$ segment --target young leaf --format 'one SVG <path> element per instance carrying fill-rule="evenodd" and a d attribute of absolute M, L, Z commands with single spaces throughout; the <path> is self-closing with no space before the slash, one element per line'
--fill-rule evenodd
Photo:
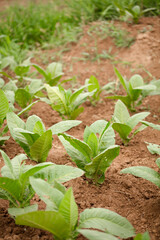
<path fill-rule="evenodd" d="M 119 120 L 120 123 L 124 123 L 125 124 L 130 117 L 129 113 L 125 105 L 119 100 L 118 100 L 115 106 L 114 115 L 115 118 Z"/>
<path fill-rule="evenodd" d="M 1 88 L 0 91 L 0 125 L 2 121 L 3 123 L 3 119 L 7 116 L 6 115 L 9 110 L 9 105 L 8 100 L 5 94 Z"/>
<path fill-rule="evenodd" d="M 61 202 L 59 207 L 59 211 L 63 216 L 68 224 L 69 224 L 70 228 L 70 231 L 72 231 L 74 230 L 78 220 L 78 208 L 74 198 L 72 188 L 71 188 L 65 193 L 64 197 Z"/>
<path fill-rule="evenodd" d="M 147 147 L 150 153 L 152 154 L 156 154 L 160 155 L 160 145 L 150 143 L 146 142 L 148 145 Z"/>
<path fill-rule="evenodd" d="M 142 120 L 150 114 L 149 112 L 141 112 L 143 113 L 139 113 L 135 114 L 128 119 L 126 123 L 126 124 L 132 128 L 132 129 Z"/>
<path fill-rule="evenodd" d="M 41 122 L 43 128 L 43 132 L 47 131 L 46 130 L 44 125 L 41 119 L 42 118 L 40 118 L 36 115 L 31 115 L 33 116 L 29 116 L 26 122 L 26 130 L 31 131 L 29 132 L 33 132 L 35 125 L 37 122 Z"/>
<path fill-rule="evenodd" d="M 141 177 L 153 183 L 159 187 L 160 189 L 160 174 L 154 170 L 148 167 L 140 166 L 135 166 L 137 167 L 132 167 L 126 168 L 121 171 L 123 173 L 128 173 L 138 177 Z"/>
<path fill-rule="evenodd" d="M 48 155 L 50 148 L 51 150 L 52 144 L 52 132 L 53 131 L 49 130 L 47 131 L 40 136 L 33 144 L 30 149 L 30 154 L 33 160 L 37 161 L 38 162 L 42 162 L 46 161 L 46 159 Z"/>
<path fill-rule="evenodd" d="M 6 118 L 7 116 L 7 124 L 9 129 L 12 136 L 15 140 L 19 138 L 17 137 L 22 134 L 18 134 L 20 133 L 16 134 L 16 132 L 13 131 L 15 127 L 16 128 L 20 128 L 25 129 L 25 124 L 16 114 L 12 112 L 8 112 Z"/>
<path fill-rule="evenodd" d="M 29 92 L 24 89 L 20 89 L 19 87 L 15 93 L 15 100 L 17 104 L 18 102 L 18 105 L 22 108 L 28 107 L 27 106 L 27 104 L 30 103 L 31 99 L 31 97 L 29 93 Z"/>
<path fill-rule="evenodd" d="M 31 212 L 39 210 L 38 209 L 38 205 L 36 204 L 22 208 L 8 208 L 8 213 L 12 216 L 16 216 Z"/>
<path fill-rule="evenodd" d="M 127 219 L 109 210 L 101 208 L 93 208 L 91 209 L 87 209 L 83 211 L 80 215 L 80 218 L 79 225 L 78 229 L 87 228 L 92 228 L 104 231 L 110 234 L 121 237 L 122 238 L 128 238 L 134 236 L 135 234 L 133 226 L 131 225 Z"/>
<path fill-rule="evenodd" d="M 125 80 L 120 73 L 115 67 L 114 69 L 116 74 L 120 81 L 122 85 L 126 91 L 127 93 L 127 84 Z"/>
<path fill-rule="evenodd" d="M 160 131 L 160 125 L 152 123 L 145 121 L 141 121 L 141 123 L 147 126 L 152 127 L 152 128 Z"/>

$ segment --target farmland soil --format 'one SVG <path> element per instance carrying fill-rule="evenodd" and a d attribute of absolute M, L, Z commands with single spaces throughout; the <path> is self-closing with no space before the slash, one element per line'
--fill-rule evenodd
<path fill-rule="evenodd" d="M 67 183 L 64 186 L 73 188 L 75 198 L 80 212 L 87 208 L 99 207 L 108 209 L 114 211 L 128 219 L 135 228 L 137 233 L 142 233 L 148 231 L 152 240 L 160 240 L 160 191 L 155 185 L 145 180 L 126 174 L 121 174 L 120 171 L 126 167 L 135 166 L 147 166 L 159 171 L 155 161 L 158 157 L 149 153 L 145 142 L 160 144 L 160 131 L 147 128 L 135 136 L 126 147 L 123 145 L 121 139 L 116 134 L 116 144 L 120 144 L 120 153 L 106 172 L 106 178 L 103 184 L 99 186 L 93 184 L 83 176 Z M 114 72 L 113 65 L 115 64 L 122 75 L 128 78 L 136 73 L 141 74 L 144 78 L 145 82 L 151 81 L 154 76 L 157 80 L 160 76 L 160 20 L 157 16 L 150 18 L 141 18 L 139 24 L 135 25 L 119 22 L 114 22 L 117 27 L 126 29 L 134 38 L 134 42 L 129 48 L 125 47 L 118 48 L 115 44 L 113 38 L 99 35 L 95 31 L 91 32 L 90 29 L 98 28 L 104 23 L 96 22 L 84 27 L 83 34 L 77 43 L 73 43 L 68 46 L 68 51 L 61 54 L 61 60 L 64 65 L 65 78 L 73 76 L 77 76 L 77 85 L 84 84 L 86 78 L 95 75 L 98 79 L 101 85 L 116 80 L 118 93 L 124 93 L 119 85 Z M 14 221 L 7 213 L 8 202 L 0 199 L 0 240 L 48 240 L 53 239 L 51 234 L 41 230 L 28 227 L 15 225 Z M 100 119 L 110 120 L 114 110 L 115 101 L 106 99 L 102 93 L 102 99 L 95 107 L 89 102 L 84 103 L 84 112 L 77 118 L 83 122 L 77 127 L 71 129 L 68 133 L 82 140 L 85 127 Z M 149 111 L 150 113 L 146 120 L 160 125 L 160 95 L 155 96 L 149 96 L 144 99 L 142 105 L 138 107 L 138 112 Z M 53 111 L 51 107 L 44 103 L 40 102 L 34 105 L 28 115 L 36 114 L 41 117 L 47 128 L 61 120 L 57 112 Z M 56 136 L 54 136 L 53 145 L 47 160 L 57 164 L 74 165 Z M 11 137 L 2 148 L 11 158 L 24 151 L 14 141 Z M 50 63 L 52 56 L 56 54 L 56 49 L 49 49 L 38 53 L 32 61 L 37 63 L 44 67 L 49 63 L 44 64 L 37 55 L 47 54 Z M 103 51 L 110 52 L 111 58 L 102 58 L 99 56 Z M 44 205 L 35 197 L 34 201 L 38 201 L 40 209 Z M 0 157 L 0 168 L 4 165 L 1 155 Z M 79 240 L 86 239 L 79 235 Z M 151 74 L 149 76 L 146 70 Z"/>

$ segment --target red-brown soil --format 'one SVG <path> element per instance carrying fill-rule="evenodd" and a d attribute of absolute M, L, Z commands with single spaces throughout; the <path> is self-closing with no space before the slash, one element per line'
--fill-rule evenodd
<path fill-rule="evenodd" d="M 160 131 L 149 128 L 136 135 L 130 142 L 128 146 L 123 146 L 120 138 L 116 134 L 116 144 L 120 144 L 120 154 L 114 161 L 106 173 L 106 178 L 104 183 L 100 186 L 96 186 L 89 182 L 83 177 L 71 181 L 65 184 L 67 187 L 72 186 L 74 191 L 75 198 L 79 208 L 79 213 L 86 208 L 99 207 L 110 209 L 127 218 L 135 228 L 137 233 L 148 231 L 152 240 L 160 240 L 160 193 L 158 187 L 147 181 L 133 176 L 119 173 L 122 169 L 131 166 L 148 166 L 158 171 L 158 167 L 155 163 L 157 156 L 150 154 L 146 146 L 145 142 L 160 144 Z M 112 48 L 111 53 L 116 53 L 115 59 L 122 60 L 116 66 L 123 76 L 129 77 L 135 73 L 141 74 L 147 82 L 153 79 L 144 71 L 145 67 L 157 80 L 160 76 L 160 19 L 156 17 L 151 18 L 143 18 L 138 25 L 134 25 L 116 22 L 116 25 L 121 25 L 135 37 L 135 41 L 130 48 L 117 48 L 110 37 L 103 39 L 94 33 L 91 36 L 88 32 L 91 26 L 98 26 L 102 23 L 94 23 L 84 28 L 84 33 L 78 42 L 69 46 L 70 50 L 64 53 L 61 57 L 64 67 L 65 77 L 76 75 L 78 84 L 84 84 L 85 79 L 93 75 L 97 77 L 101 85 L 105 84 L 109 81 L 115 80 L 116 78 L 113 68 L 113 62 L 108 59 L 101 59 L 97 62 L 90 59 L 80 61 L 83 52 L 88 52 L 92 57 L 96 38 L 98 54 L 104 50 L 108 51 L 111 46 Z M 16 226 L 13 219 L 8 215 L 7 210 L 8 205 L 7 201 L 0 200 L 0 240 L 37 240 L 41 239 L 45 240 L 53 239 L 51 234 L 44 231 L 22 226 Z M 83 121 L 79 126 L 72 129 L 68 133 L 82 140 L 85 126 L 90 124 L 99 119 L 103 119 L 110 120 L 114 110 L 115 101 L 105 99 L 102 93 L 102 100 L 96 106 L 92 106 L 89 102 L 84 103 L 85 111 L 77 118 Z M 46 126 L 48 127 L 62 120 L 57 113 L 51 109 L 51 107 L 44 103 L 38 103 L 30 110 L 29 115 L 36 114 L 41 117 Z M 158 96 L 151 96 L 144 99 L 143 104 L 139 107 L 138 112 L 142 112 L 145 109 L 151 113 L 147 119 L 148 121 L 159 124 L 160 122 L 160 95 Z M 53 146 L 50 152 L 47 160 L 57 164 L 66 164 L 73 165 L 57 137 L 54 137 Z M 2 148 L 11 158 L 24 151 L 14 142 L 11 137 Z M 40 57 L 42 53 L 47 55 L 50 63 L 50 59 L 55 53 L 55 49 L 51 50 L 45 50 L 39 53 Z M 36 55 L 33 60 L 45 67 Z M 3 161 L 0 155 L 0 167 L 3 167 Z M 85 239 L 80 235 L 79 240 Z"/>

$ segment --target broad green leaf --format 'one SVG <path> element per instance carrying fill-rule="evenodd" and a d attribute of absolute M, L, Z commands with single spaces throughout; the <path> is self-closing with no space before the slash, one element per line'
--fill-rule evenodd
<path fill-rule="evenodd" d="M 141 121 L 141 123 L 147 126 L 152 127 L 152 128 L 160 131 L 160 125 L 152 123 L 145 121 Z"/>
<path fill-rule="evenodd" d="M 30 177 L 30 183 L 32 186 L 34 190 L 38 195 L 46 204 L 47 205 L 47 209 L 45 210 L 58 210 L 60 204 L 64 196 L 60 191 L 55 188 L 54 188 L 47 182 L 41 179 L 36 178 L 32 177 Z"/>
<path fill-rule="evenodd" d="M 21 135 L 20 133 L 16 134 L 17 133 L 13 131 L 15 127 L 16 128 L 20 128 L 25 129 L 25 124 L 16 114 L 12 112 L 8 112 L 6 116 L 7 118 L 7 124 L 11 134 L 14 139 L 18 139 L 18 136 Z"/>
<path fill-rule="evenodd" d="M 92 132 L 89 136 L 86 143 L 88 144 L 92 151 L 92 157 L 95 157 L 97 155 L 98 151 L 98 140 L 96 135 Z"/>
<path fill-rule="evenodd" d="M 124 140 L 129 140 L 128 136 L 132 130 L 132 128 L 125 124 L 119 123 L 113 123 L 112 126 L 115 131 L 119 133 L 119 134 L 123 141 Z"/>
<path fill-rule="evenodd" d="M 20 179 L 22 185 L 26 185 L 24 184 L 28 183 L 29 179 L 29 177 L 33 176 L 33 175 L 42 169 L 52 165 L 52 163 L 50 162 L 46 162 L 48 163 L 41 163 L 37 165 L 30 167 L 26 172 L 22 173 L 21 174 L 19 179 Z"/>
<path fill-rule="evenodd" d="M 71 112 L 70 116 L 72 116 L 70 118 L 74 120 L 75 119 L 84 111 L 84 107 L 79 107 L 81 108 L 77 108 Z"/>
<path fill-rule="evenodd" d="M 3 119 L 7 116 L 6 115 L 9 110 L 9 105 L 8 100 L 5 94 L 1 88 L 0 91 L 0 122 L 4 120 Z"/>
<path fill-rule="evenodd" d="M 67 109 L 65 97 L 63 93 L 61 92 L 59 87 L 51 87 L 47 84 L 44 84 L 45 87 L 47 91 L 49 99 L 50 99 L 51 103 L 55 105 L 56 103 L 56 107 L 61 114 L 66 114 L 68 110 Z"/>
<path fill-rule="evenodd" d="M 42 81 L 39 79 L 35 80 L 32 80 L 32 81 L 29 86 L 29 93 L 33 95 L 36 94 L 36 93 L 44 88 L 44 86 L 42 86 Z"/>
<path fill-rule="evenodd" d="M 118 100 L 115 106 L 114 115 L 115 118 L 119 120 L 120 123 L 125 124 L 130 117 L 129 113 L 126 107 L 122 101 Z"/>
<path fill-rule="evenodd" d="M 84 102 L 86 101 L 87 97 L 93 96 L 92 95 L 96 92 L 94 91 L 90 92 L 88 92 L 82 93 L 78 96 L 74 102 L 74 107 L 77 108 Z"/>
<path fill-rule="evenodd" d="M 38 205 L 36 204 L 22 208 L 8 208 L 8 213 L 12 216 L 16 216 L 31 212 L 39 210 L 38 209 Z"/>
<path fill-rule="evenodd" d="M 59 134 L 59 136 L 63 136 L 64 139 L 70 143 L 70 145 L 80 152 L 84 157 L 86 163 L 88 163 L 92 160 L 90 160 L 92 152 L 90 147 L 84 142 L 77 139 L 67 134 Z"/>
<path fill-rule="evenodd" d="M 133 89 L 137 88 L 138 87 L 145 85 L 144 84 L 143 78 L 138 74 L 136 74 L 132 76 L 129 81 Z"/>
<path fill-rule="evenodd" d="M 96 77 L 92 75 L 88 80 L 87 82 L 88 86 L 88 91 L 91 92 L 94 90 L 98 90 L 97 91 L 101 88 L 100 87 L 99 83 Z"/>
<path fill-rule="evenodd" d="M 96 179 L 94 180 L 100 179 L 100 178 L 102 174 L 104 175 L 106 170 L 110 165 L 112 162 L 119 154 L 120 147 L 116 145 L 114 145 L 110 147 L 102 152 L 94 158 L 93 158 L 92 162 L 86 165 L 85 168 L 86 172 L 87 172 L 92 175 L 94 175 Z"/>
<path fill-rule="evenodd" d="M 105 120 L 99 120 L 95 121 L 92 125 L 91 123 L 90 127 L 95 134 L 98 134 L 96 133 L 101 134 L 104 129 L 106 126 L 108 122 Z"/>
<path fill-rule="evenodd" d="M 33 132 L 35 124 L 37 123 L 35 122 L 41 122 L 41 123 L 43 127 L 43 131 L 45 132 L 46 130 L 44 125 L 41 119 L 42 118 L 40 118 L 36 115 L 31 115 L 33 116 L 29 116 L 26 122 L 26 130 L 31 131 L 29 132 Z"/>
<path fill-rule="evenodd" d="M 115 134 L 113 129 L 109 122 L 108 122 L 101 135 L 99 141 L 99 150 L 102 151 L 111 146 L 115 144 Z"/>
<path fill-rule="evenodd" d="M 13 132 L 17 135 L 18 139 L 17 139 L 18 141 L 16 142 L 23 142 L 25 145 L 27 142 L 27 145 L 32 146 L 35 141 L 39 138 L 39 135 L 36 133 L 31 132 L 20 128 L 14 128 Z M 19 133 L 23 136 L 20 137 L 18 133 Z M 25 137 L 25 141 L 24 139 Z"/>
<path fill-rule="evenodd" d="M 38 162 L 42 162 L 46 161 L 46 159 L 50 150 L 52 147 L 52 132 L 53 131 L 49 130 L 47 131 L 36 140 L 33 144 L 30 149 L 30 154 L 32 159 Z"/>
<path fill-rule="evenodd" d="M 56 124 L 55 124 L 49 128 L 52 132 L 52 134 L 57 134 L 62 133 L 66 131 L 67 131 L 73 127 L 74 127 L 80 124 L 82 121 L 76 120 L 65 120 L 67 121 L 62 121 Z"/>
<path fill-rule="evenodd" d="M 12 166 L 11 161 L 7 154 L 2 150 L 0 150 L 2 156 L 5 164 L 6 169 L 7 168 L 9 175 L 9 176 L 8 175 L 4 175 L 2 170 L 1 171 L 2 176 L 5 177 L 6 177 L 13 176 L 11 178 L 15 179 L 14 178 L 14 171 Z M 3 169 L 5 167 L 1 168 Z"/>
<path fill-rule="evenodd" d="M 42 229 L 51 232 L 54 236 L 60 240 L 67 239 L 69 234 L 69 225 L 65 220 L 63 216 L 58 212 L 52 211 L 35 211 L 37 212 L 32 212 L 18 216 L 16 218 L 16 224 L 29 226 L 32 227 Z"/>
<path fill-rule="evenodd" d="M 20 193 L 19 189 L 21 189 L 21 186 L 18 180 L 11 179 L 6 177 L 1 177 L 0 180 L 0 189 L 4 190 L 5 191 L 10 195 L 12 195 L 10 196 L 14 199 L 15 203 L 17 199 L 19 202 L 19 200 L 21 196 L 20 197 Z"/>
<path fill-rule="evenodd" d="M 20 76 L 24 76 L 27 72 L 28 73 L 30 66 L 21 66 L 23 65 L 19 66 L 21 65 L 17 66 L 14 70 L 14 73 L 15 71 L 16 75 Z"/>
<path fill-rule="evenodd" d="M 17 80 L 10 80 L 8 83 L 7 82 L 3 88 L 3 89 L 6 93 L 7 89 L 9 92 L 9 90 L 13 92 L 15 92 L 17 90 L 16 81 Z"/>
<path fill-rule="evenodd" d="M 44 126 L 42 122 L 41 121 L 37 121 L 34 126 L 33 132 L 38 134 L 40 137 L 45 131 Z"/>
<path fill-rule="evenodd" d="M 131 225 L 127 219 L 119 215 L 118 214 L 107 209 L 101 208 L 93 208 L 91 209 L 87 209 L 85 210 L 80 214 L 79 229 L 84 228 L 92 228 L 101 230 L 113 235 L 118 236 L 122 238 L 128 238 L 134 236 L 135 234 L 133 226 Z"/>
<path fill-rule="evenodd" d="M 47 179 L 47 182 L 51 184 L 55 183 L 53 182 L 55 181 L 59 181 L 57 182 L 63 183 L 81 176 L 84 174 L 84 170 L 83 172 L 81 169 L 70 166 L 64 165 L 52 165 L 54 166 L 45 169 L 45 171 L 42 170 L 37 173 L 34 177 L 39 178 Z"/>
<path fill-rule="evenodd" d="M 146 142 L 148 144 L 147 147 L 150 153 L 152 154 L 156 154 L 160 155 L 160 145 L 150 143 Z"/>
<path fill-rule="evenodd" d="M 150 114 L 149 112 L 141 112 L 143 113 L 139 113 L 135 114 L 128 119 L 126 123 L 126 125 L 130 126 L 132 129 L 142 120 Z"/>
<path fill-rule="evenodd" d="M 74 198 L 73 192 L 71 187 L 65 194 L 60 204 L 59 208 L 59 212 L 62 214 L 66 221 L 69 225 L 70 226 L 70 230 L 72 231 L 74 230 L 78 220 L 78 208 Z"/>
<path fill-rule="evenodd" d="M 159 187 L 160 189 L 160 173 L 159 173 L 152 169 L 148 167 L 140 166 L 135 166 L 137 167 L 132 167 L 126 168 L 121 171 L 123 173 L 128 173 L 133 175 L 139 177 L 143 178 L 153 183 Z"/>
<path fill-rule="evenodd" d="M 117 95 L 113 96 L 108 96 L 105 98 L 112 99 L 117 99 L 121 101 L 130 109 L 131 107 L 131 99 L 128 95 L 126 96 L 122 96 Z"/>
<path fill-rule="evenodd" d="M 20 111 L 17 115 L 19 116 L 26 112 L 30 110 L 32 106 L 36 104 L 39 100 L 35 101 L 30 104 L 25 108 Z"/>
<path fill-rule="evenodd" d="M 126 92 L 127 92 L 127 85 L 125 80 L 120 73 L 115 67 L 114 70 L 116 74 L 119 79 L 119 80 L 121 83 Z"/>
<path fill-rule="evenodd" d="M 90 240 L 118 240 L 118 238 L 117 238 L 112 235 L 107 233 L 94 230 L 84 229 L 78 229 L 78 232 L 81 234 L 86 238 Z"/>
<path fill-rule="evenodd" d="M 15 100 L 21 108 L 23 108 L 27 107 L 27 104 L 30 103 L 31 99 L 31 95 L 24 89 L 20 89 L 19 87 L 15 93 Z"/>
<path fill-rule="evenodd" d="M 80 88 L 73 93 L 70 98 L 70 104 L 74 104 L 75 101 L 80 94 L 84 91 L 85 87 L 86 86 L 84 86 Z"/>
<path fill-rule="evenodd" d="M 147 85 L 140 86 L 133 89 L 139 90 L 148 91 L 155 91 L 156 90 L 156 86 L 151 84 L 147 84 Z"/>
<path fill-rule="evenodd" d="M 42 75 L 46 78 L 47 78 L 47 75 L 46 72 L 43 70 L 44 69 L 39 66 L 35 64 L 32 64 L 33 67 Z"/>
<path fill-rule="evenodd" d="M 53 62 L 51 63 L 47 66 L 46 71 L 47 74 L 51 74 L 52 79 L 54 77 L 55 78 L 57 76 L 62 76 L 63 75 L 62 68 L 62 64 L 57 62 Z"/>

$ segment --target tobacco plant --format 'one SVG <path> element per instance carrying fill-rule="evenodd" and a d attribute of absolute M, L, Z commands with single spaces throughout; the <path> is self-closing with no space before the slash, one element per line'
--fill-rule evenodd
<path fill-rule="evenodd" d="M 85 171 L 86 176 L 91 179 L 96 183 L 103 183 L 105 177 L 105 173 L 107 169 L 115 158 L 119 155 L 119 146 L 115 145 L 115 138 L 114 140 L 115 135 L 110 123 L 104 120 L 99 120 L 95 122 L 89 127 L 87 126 L 84 132 L 84 141 L 74 138 L 74 137 L 64 133 L 62 134 L 58 134 L 60 140 L 64 146 L 67 152 L 70 156 L 72 161 L 74 161 L 78 167 Z"/>
<path fill-rule="evenodd" d="M 128 173 L 133 175 L 139 177 L 143 178 L 153 183 L 160 188 L 160 173 L 158 172 L 157 172 L 151 168 L 143 166 L 136 166 L 132 167 L 126 168 L 121 171 L 121 173 Z M 156 161 L 157 166 L 160 168 L 160 159 L 159 157 Z"/>
<path fill-rule="evenodd" d="M 63 185 L 59 184 L 65 182 L 83 175 L 84 172 L 81 170 L 70 166 L 60 165 L 56 165 L 52 163 L 42 163 L 34 166 L 25 164 L 25 160 L 27 159 L 26 155 L 22 154 L 18 155 L 11 160 L 9 158 L 6 153 L 1 150 L 0 149 L 5 165 L 1 170 L 0 185 L 0 198 L 2 199 L 9 200 L 9 207 L 8 212 L 12 215 L 18 215 L 16 214 L 37 210 L 37 204 L 30 206 L 30 201 L 35 194 L 35 192 L 30 183 L 29 180 L 30 177 L 45 179 L 52 186 L 58 186 L 63 189 Z"/>
<path fill-rule="evenodd" d="M 57 84 L 61 78 L 64 74 L 62 71 L 62 64 L 60 63 L 53 62 L 47 66 L 46 70 L 45 70 L 41 67 L 35 64 L 31 65 L 42 75 L 43 75 L 44 79 L 44 82 L 50 85 L 50 86 L 54 86 L 57 85 Z"/>
<path fill-rule="evenodd" d="M 67 190 L 64 187 L 63 189 L 56 186 L 53 188 L 46 182 L 40 179 L 36 179 L 31 176 L 30 183 L 33 188 L 39 196 L 46 204 L 46 211 L 35 211 L 16 216 L 16 224 L 25 225 L 46 230 L 52 233 L 54 238 L 58 240 L 72 240 L 76 239 L 79 233 L 83 235 L 89 239 L 103 239 L 118 240 L 117 236 L 118 237 L 125 238 L 131 237 L 135 235 L 134 229 L 127 219 L 119 215 L 112 211 L 102 208 L 98 208 L 86 209 L 80 214 L 78 222 L 78 208 L 74 198 L 72 187 Z"/>
<path fill-rule="evenodd" d="M 86 86 L 84 86 L 73 92 L 72 91 L 71 89 L 65 90 L 61 85 L 52 87 L 47 84 L 45 84 L 46 89 L 48 94 L 49 100 L 50 98 L 52 108 L 57 111 L 62 118 L 72 119 L 76 119 L 84 110 L 84 108 L 82 107 L 78 107 L 84 102 L 85 102 L 88 96 L 92 96 L 94 92 L 84 92 L 84 88 L 85 90 Z"/>
<path fill-rule="evenodd" d="M 142 99 L 143 97 L 142 92 L 146 91 L 153 91 L 157 88 L 155 87 L 157 86 L 150 84 L 145 85 L 143 79 L 140 75 L 136 74 L 131 77 L 128 82 L 125 80 L 116 68 L 115 67 L 115 72 L 119 80 L 125 91 L 127 95 L 125 96 L 121 96 L 117 95 L 113 96 L 109 96 L 106 98 L 113 99 L 118 99 L 122 101 L 127 107 L 129 109 L 132 111 L 135 111 L 136 106 L 140 105 L 142 103 Z"/>
<path fill-rule="evenodd" d="M 100 95 L 102 92 L 103 91 L 111 92 L 114 88 L 114 84 L 116 83 L 112 82 L 108 83 L 102 87 L 100 85 L 97 78 L 94 76 L 92 76 L 88 79 L 86 79 L 86 82 L 85 82 L 87 86 L 88 90 L 88 92 L 93 92 L 94 90 L 94 94 L 90 97 L 88 98 L 92 101 L 90 102 L 94 104 L 100 100 Z"/>
<path fill-rule="evenodd" d="M 26 123 L 18 117 L 15 113 L 11 112 L 10 111 L 7 115 L 7 124 L 11 134 L 15 141 L 23 148 L 26 153 L 31 159 L 36 161 L 39 162 L 43 162 L 45 161 L 52 146 L 52 136 L 53 134 L 57 134 L 68 130 L 74 126 L 80 125 L 81 121 L 70 121 L 60 122 L 52 126 L 47 130 L 46 129 L 42 121 L 38 116 L 34 115 L 30 116 L 27 120 Z"/>
<path fill-rule="evenodd" d="M 112 128 L 117 132 L 118 132 L 124 144 L 127 145 L 130 140 L 139 132 L 145 129 L 146 127 L 146 126 L 142 124 L 140 127 L 132 132 L 133 130 L 136 126 L 139 123 L 146 117 L 150 114 L 149 112 L 145 112 L 134 114 L 134 115 L 130 117 L 129 113 L 127 108 L 122 101 L 118 100 L 115 106 L 115 110 L 114 111 Z M 133 135 L 129 136 L 131 132 L 133 133 L 131 134 Z"/>
<path fill-rule="evenodd" d="M 35 166 L 29 165 L 25 165 L 25 164 L 24 160 L 28 158 L 23 154 L 21 154 L 15 157 L 11 160 L 10 159 L 7 155 L 6 153 L 1 150 L 0 151 L 1 152 L 4 162 L 5 162 L 5 166 L 1 168 L 1 173 L 2 177 L 0 177 L 0 198 L 2 199 L 9 200 L 9 206 L 11 207 L 22 208 L 30 205 L 30 201 L 33 197 L 35 193 L 29 182 L 29 177 L 34 175 L 34 174 L 40 170 L 49 166 L 53 164 L 51 163 L 42 163 Z"/>

